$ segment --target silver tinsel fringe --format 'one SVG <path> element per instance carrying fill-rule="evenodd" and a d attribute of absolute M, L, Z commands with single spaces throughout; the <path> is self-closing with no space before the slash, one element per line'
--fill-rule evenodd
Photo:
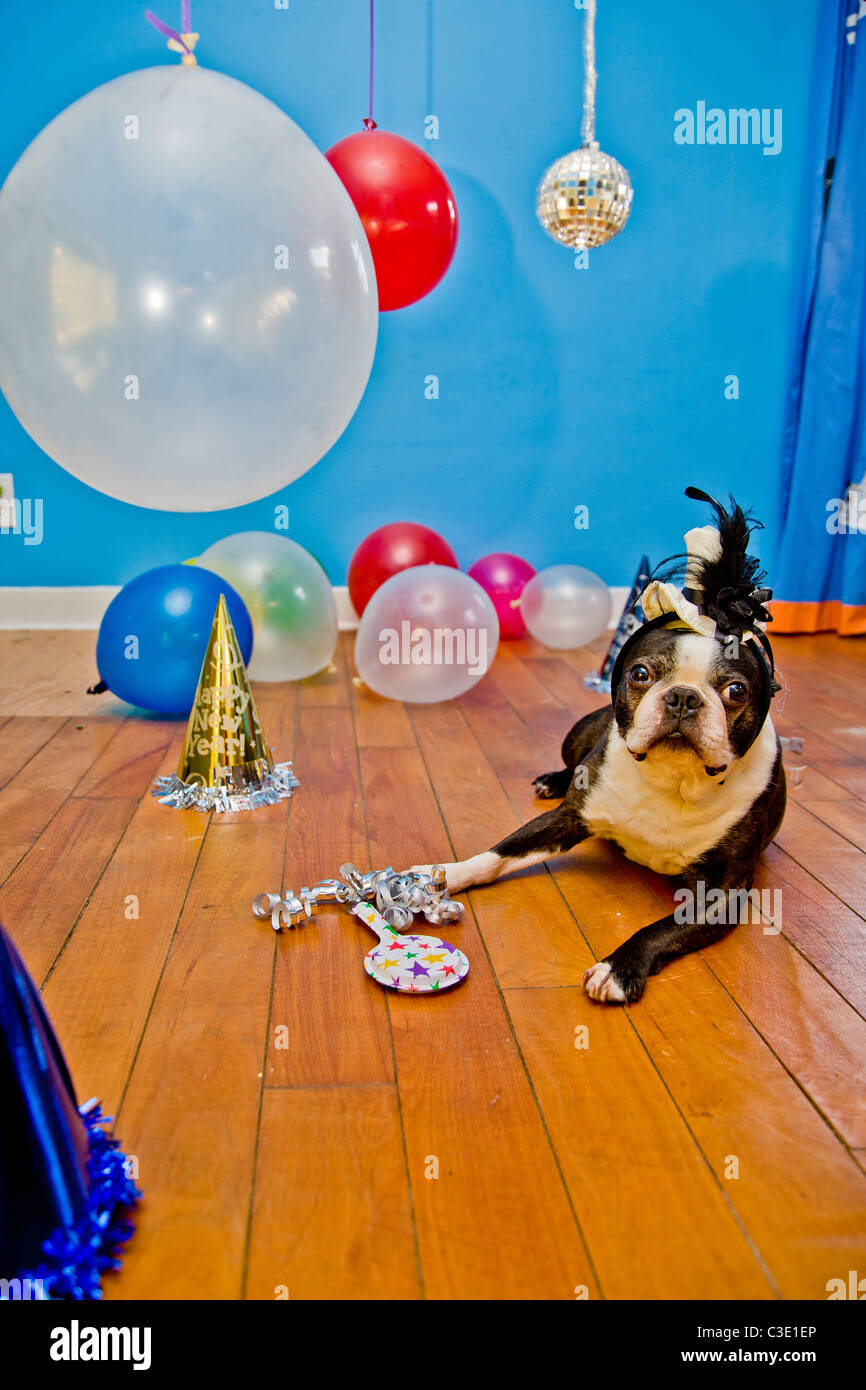
<path fill-rule="evenodd" d="M 291 763 L 276 764 L 260 783 L 236 790 L 225 786 L 207 787 L 182 782 L 176 774 L 157 778 L 152 794 L 163 804 L 180 809 L 192 809 L 200 811 L 230 812 L 252 810 L 290 798 L 294 789 L 300 785 L 293 772 Z"/>
<path fill-rule="evenodd" d="M 439 925 L 460 921 L 465 905 L 449 897 L 445 868 L 440 865 L 432 866 L 430 874 L 409 870 L 398 873 L 392 867 L 361 874 L 353 864 L 347 863 L 340 867 L 340 879 L 326 879 L 312 887 L 302 887 L 297 894 L 291 890 L 283 896 L 266 892 L 258 894 L 252 904 L 253 915 L 261 919 L 270 919 L 275 931 L 298 926 L 318 913 L 322 904 L 339 904 L 351 911 L 359 902 L 373 902 L 388 926 L 400 930 L 412 924 L 416 913 L 422 913 L 428 922 Z"/>

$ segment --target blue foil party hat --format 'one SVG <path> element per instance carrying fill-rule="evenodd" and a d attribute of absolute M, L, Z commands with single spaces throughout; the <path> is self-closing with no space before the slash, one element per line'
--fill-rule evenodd
<path fill-rule="evenodd" d="M 627 640 L 642 625 L 643 617 L 640 601 L 641 595 L 650 581 L 650 568 L 648 558 L 644 555 L 641 560 L 630 592 L 628 596 L 612 639 L 599 672 L 584 677 L 584 686 L 609 694 L 611 690 L 611 677 L 619 652 Z"/>
<path fill-rule="evenodd" d="M 38 992 L 8 934 L 0 927 L 0 1182 L 0 1299 L 100 1299 L 102 1271 L 121 1266 L 115 1249 L 133 1233 L 124 1211 L 141 1197 L 128 1174 L 128 1161 L 104 1130 L 107 1123 L 95 1099 L 78 1108 L 70 1075 Z"/>

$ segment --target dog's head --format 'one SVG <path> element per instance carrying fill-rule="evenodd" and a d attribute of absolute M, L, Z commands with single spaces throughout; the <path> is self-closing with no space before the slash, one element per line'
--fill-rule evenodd
<path fill-rule="evenodd" d="M 758 735 L 766 717 L 761 660 L 750 641 L 722 643 L 715 638 L 690 631 L 658 628 L 640 632 L 626 654 L 614 699 L 615 719 L 629 752 L 637 761 L 668 759 L 702 764 L 708 777 L 721 777 L 735 760 L 743 756 Z"/>
<path fill-rule="evenodd" d="M 774 677 L 772 654 L 761 627 L 770 618 L 764 605 L 772 595 L 762 586 L 757 560 L 746 552 L 752 525 L 732 499 L 730 513 L 706 494 L 689 488 L 686 494 L 711 503 L 718 517 L 718 529 L 707 527 L 689 533 L 685 590 L 654 580 L 640 599 L 648 621 L 629 638 L 617 657 L 611 683 L 616 724 L 629 752 L 637 761 L 649 760 L 648 767 L 670 763 L 685 773 L 702 765 L 708 778 L 718 778 L 753 745 L 766 721 L 772 696 L 779 687 Z"/>

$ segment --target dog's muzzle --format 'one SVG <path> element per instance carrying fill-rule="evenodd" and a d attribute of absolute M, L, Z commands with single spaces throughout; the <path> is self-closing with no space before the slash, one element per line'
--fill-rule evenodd
<path fill-rule="evenodd" d="M 667 741 L 679 740 L 703 760 L 705 755 L 700 734 L 697 727 L 699 718 L 707 704 L 705 696 L 697 687 L 682 684 L 672 686 L 662 694 L 659 713 L 661 717 L 650 741 L 641 751 L 628 750 L 636 762 L 644 761 L 650 748 Z M 727 770 L 727 763 L 713 766 L 705 762 L 705 772 L 710 777 L 715 777 Z"/>
<path fill-rule="evenodd" d="M 683 685 L 672 686 L 665 694 L 664 703 L 669 714 L 680 722 L 693 718 L 704 704 L 704 696 L 694 687 Z"/>

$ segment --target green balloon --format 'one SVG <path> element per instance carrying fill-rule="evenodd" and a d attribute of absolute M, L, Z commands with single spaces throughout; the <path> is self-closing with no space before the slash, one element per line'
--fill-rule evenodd
<path fill-rule="evenodd" d="M 220 540 L 203 552 L 196 564 L 223 577 L 243 597 L 253 625 L 254 647 L 247 671 L 251 678 L 266 681 L 284 681 L 305 678 L 323 669 L 332 660 L 337 640 L 337 614 L 332 588 L 323 567 L 313 555 L 295 542 L 274 532 L 243 532 Z"/>

